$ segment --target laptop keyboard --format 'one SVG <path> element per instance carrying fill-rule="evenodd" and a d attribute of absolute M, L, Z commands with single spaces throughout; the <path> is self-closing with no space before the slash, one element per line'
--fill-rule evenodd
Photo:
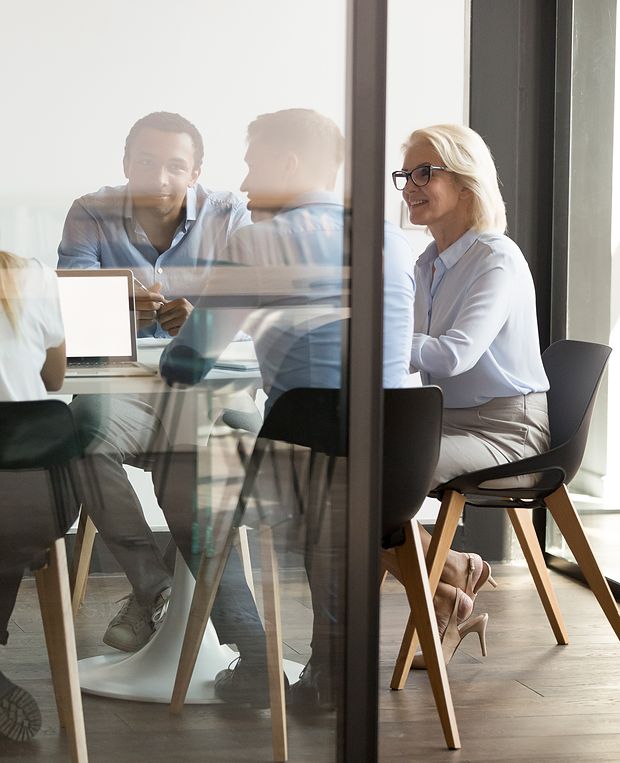
<path fill-rule="evenodd" d="M 112 366 L 115 368 L 121 368 L 134 367 L 139 364 L 135 361 L 116 361 L 112 362 L 105 360 L 101 361 L 83 360 L 78 361 L 70 361 L 70 368 L 90 368 L 94 369 L 101 368 L 106 368 Z"/>
<path fill-rule="evenodd" d="M 135 361 L 121 361 L 113 363 L 94 363 L 91 361 L 72 361 L 68 365 L 65 374 L 66 377 L 75 377 L 79 376 L 88 377 L 95 377 L 108 376 L 112 377 L 147 376 L 152 376 L 157 374 L 156 369 L 145 365 Z"/>

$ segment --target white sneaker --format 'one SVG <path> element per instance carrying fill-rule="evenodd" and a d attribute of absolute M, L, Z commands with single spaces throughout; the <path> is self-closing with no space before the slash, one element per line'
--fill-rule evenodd
<path fill-rule="evenodd" d="M 103 637 L 103 642 L 112 647 L 127 652 L 135 652 L 144 646 L 150 639 L 155 631 L 155 625 L 162 621 L 167 611 L 171 589 L 168 587 L 160 592 L 154 601 L 150 606 L 144 606 L 137 601 L 133 593 L 126 596 L 122 607 L 115 617 L 111 620 Z"/>

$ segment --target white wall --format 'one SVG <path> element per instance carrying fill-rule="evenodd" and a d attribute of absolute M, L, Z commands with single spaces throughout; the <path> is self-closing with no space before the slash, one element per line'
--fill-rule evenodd
<path fill-rule="evenodd" d="M 23 0 L 4 12 L 0 50 L 3 91 L 2 143 L 0 147 L 0 245 L 25 256 L 35 256 L 53 265 L 65 213 L 73 198 L 107 184 L 123 183 L 121 160 L 125 136 L 133 121 L 152 110 L 178 111 L 193 121 L 205 137 L 206 158 L 202 182 L 214 188 L 236 190 L 242 178 L 245 128 L 258 113 L 299 105 L 320 110 L 344 125 L 345 95 L 345 0 L 266 0 L 257 3 L 250 0 L 179 0 L 173 5 L 166 0 L 108 0 L 104 3 L 84 0 Z M 465 0 L 390 0 L 386 175 L 401 164 L 400 145 L 413 128 L 441 121 L 463 121 Z M 386 216 L 398 224 L 400 196 L 386 183 Z M 410 234 L 418 251 L 426 244 L 422 233 Z"/>
<path fill-rule="evenodd" d="M 319 109 L 343 124 L 345 97 L 345 0 L 315 0 L 311 3 L 270 0 L 258 3 L 247 0 L 176 0 L 108 0 L 104 3 L 80 0 L 56 0 L 52 3 L 23 0 L 4 14 L 0 63 L 4 81 L 0 197 L 0 245 L 52 263 L 64 215 L 72 199 L 99 186 L 123 182 L 121 159 L 125 137 L 131 124 L 143 114 L 159 109 L 181 112 L 197 125 L 206 140 L 206 159 L 202 181 L 214 188 L 237 189 L 242 178 L 245 128 L 257 114 L 284 107 L 303 106 Z M 33 204 L 48 211 L 32 222 L 28 217 Z"/>

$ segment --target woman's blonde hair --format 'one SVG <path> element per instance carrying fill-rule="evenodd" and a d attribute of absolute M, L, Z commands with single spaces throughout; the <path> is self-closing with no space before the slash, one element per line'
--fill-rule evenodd
<path fill-rule="evenodd" d="M 18 275 L 17 271 L 26 265 L 27 261 L 23 259 L 4 251 L 0 251 L 0 304 L 6 315 L 13 329 L 16 330 L 18 322 L 18 318 L 17 299 L 19 294 L 18 281 Z"/>
<path fill-rule="evenodd" d="M 480 232 L 484 231 L 504 233 L 507 226 L 505 206 L 500 190 L 496 167 L 489 148 L 480 135 L 469 127 L 456 124 L 443 124 L 415 130 L 409 137 L 403 147 L 405 153 L 415 141 L 427 140 L 440 156 L 444 165 L 457 176 L 462 185 L 472 192 L 473 199 L 471 209 L 471 227 Z"/>

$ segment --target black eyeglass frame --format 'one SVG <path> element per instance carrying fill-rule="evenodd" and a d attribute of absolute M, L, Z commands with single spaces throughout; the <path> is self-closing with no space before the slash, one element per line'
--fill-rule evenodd
<path fill-rule="evenodd" d="M 428 163 L 424 163 L 416 167 L 409 171 L 403 170 L 398 170 L 391 173 L 394 186 L 399 191 L 403 191 L 405 188 L 409 179 L 416 187 L 424 187 L 429 183 L 432 177 L 433 171 L 450 171 L 448 167 L 441 165 L 433 165 Z M 413 173 L 423 168 L 428 168 L 428 176 L 425 182 L 423 183 L 416 182 L 413 176 Z M 403 178 L 405 181 L 401 189 L 398 186 L 397 180 Z"/>

